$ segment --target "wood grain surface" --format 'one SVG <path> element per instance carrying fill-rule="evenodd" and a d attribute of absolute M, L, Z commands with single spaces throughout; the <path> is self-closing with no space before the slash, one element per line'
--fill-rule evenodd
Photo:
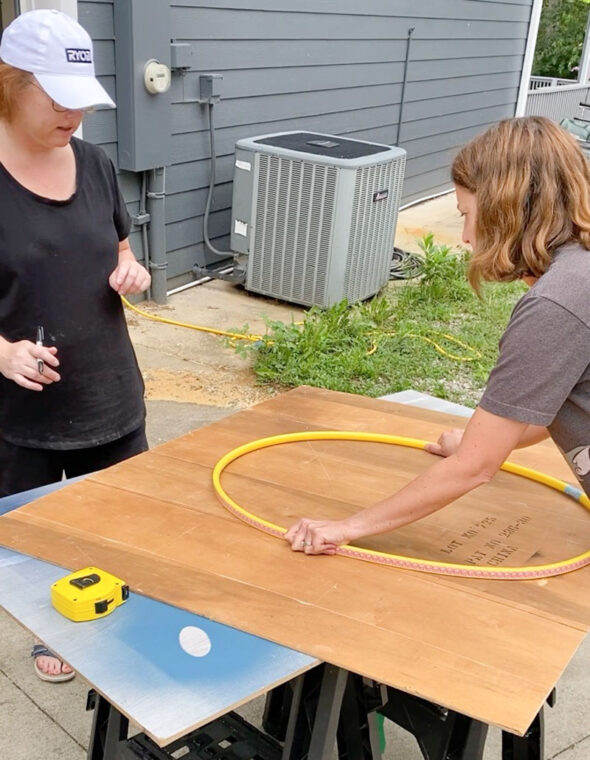
<path fill-rule="evenodd" d="M 488 581 L 428 575 L 339 557 L 310 557 L 291 552 L 286 543 L 241 523 L 219 504 L 211 483 L 211 469 L 225 452 L 252 440 L 281 433 L 328 429 L 384 433 L 434 440 L 446 427 L 466 425 L 466 419 L 384 401 L 302 387 L 170 442 L 0 517 L 0 544 L 75 569 L 93 564 L 124 578 L 135 591 L 269 639 L 519 734 L 525 732 L 590 626 L 590 573 L 587 569 L 559 577 L 530 581 Z M 584 552 L 590 544 L 590 513 L 553 489 L 501 472 L 490 483 L 434 515 L 394 533 L 358 542 L 380 550 L 445 561 L 503 565 L 544 564 Z M 224 487 L 239 504 L 266 519 L 288 527 L 298 516 L 341 517 L 392 492 L 433 463 L 431 454 L 403 447 L 345 441 L 286 444 L 250 454 L 232 463 L 223 477 Z M 553 443 L 545 443 L 515 453 L 511 460 L 573 482 L 572 475 Z"/>

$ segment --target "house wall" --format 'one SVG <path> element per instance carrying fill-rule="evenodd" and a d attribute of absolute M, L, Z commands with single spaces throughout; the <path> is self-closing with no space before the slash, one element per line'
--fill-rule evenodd
<path fill-rule="evenodd" d="M 215 106 L 217 174 L 214 210 L 210 222 L 210 234 L 218 248 L 228 249 L 234 144 L 238 139 L 271 132 L 300 129 L 339 134 L 389 144 L 396 143 L 409 28 L 413 28 L 399 144 L 409 153 L 403 194 L 405 203 L 449 189 L 449 166 L 456 148 L 496 120 L 514 116 L 533 0 L 363 0 L 193 0 L 169 0 L 171 39 L 193 43 L 193 65 L 186 75 L 173 74 L 171 117 L 172 144 L 170 161 L 166 171 L 166 232 L 169 278 L 188 281 L 193 263 L 211 263 L 212 257 L 204 252 L 202 225 L 210 168 L 206 108 L 181 101 L 197 97 L 200 73 L 222 73 L 222 100 Z M 114 29 L 112 0 L 78 0 L 78 18 L 94 38 L 98 73 L 111 95 L 116 96 Z M 101 145 L 117 164 L 117 125 L 114 111 L 100 111 L 85 120 L 84 137 Z M 132 214 L 138 209 L 139 175 L 121 172 L 121 183 Z M 141 250 L 138 234 L 134 233 L 135 251 Z"/>

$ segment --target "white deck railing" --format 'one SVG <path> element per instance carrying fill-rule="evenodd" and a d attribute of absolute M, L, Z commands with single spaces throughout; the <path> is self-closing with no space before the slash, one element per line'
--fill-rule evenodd
<path fill-rule="evenodd" d="M 587 102 L 590 98 L 590 82 L 585 84 L 573 83 L 568 84 L 542 85 L 534 88 L 531 81 L 531 88 L 528 93 L 525 112 L 527 116 L 532 115 L 544 116 L 558 123 L 565 118 L 571 118 L 581 113 L 580 102 Z M 564 83 L 569 80 L 559 80 Z"/>
<path fill-rule="evenodd" d="M 565 85 L 577 84 L 577 80 L 557 78 L 536 76 L 531 76 L 530 81 L 529 91 L 533 91 L 539 89 L 547 87 L 555 87 Z"/>

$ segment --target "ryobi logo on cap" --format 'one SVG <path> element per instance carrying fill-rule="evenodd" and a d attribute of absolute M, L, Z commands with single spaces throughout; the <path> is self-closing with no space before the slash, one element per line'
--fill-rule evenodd
<path fill-rule="evenodd" d="M 65 50 L 67 61 L 70 63 L 87 63 L 92 64 L 92 59 L 91 50 L 83 48 L 68 48 Z"/>

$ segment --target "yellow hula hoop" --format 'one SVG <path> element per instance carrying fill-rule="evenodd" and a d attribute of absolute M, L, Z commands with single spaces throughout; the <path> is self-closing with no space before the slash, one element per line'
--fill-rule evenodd
<path fill-rule="evenodd" d="M 559 575 L 579 569 L 590 564 L 590 550 L 568 559 L 549 564 L 527 567 L 511 567 L 479 566 L 441 562 L 386 553 L 349 545 L 343 545 L 337 548 L 337 554 L 371 562 L 435 574 L 472 578 L 514 580 L 535 579 Z M 340 440 L 374 442 L 424 449 L 427 441 L 392 435 L 338 431 L 310 431 L 299 433 L 292 433 L 262 438 L 238 447 L 224 455 L 215 465 L 212 476 L 214 489 L 221 502 L 232 514 L 253 527 L 280 538 L 284 537 L 287 529 L 266 520 L 244 509 L 230 497 L 221 485 L 221 475 L 230 463 L 251 452 L 273 446 L 287 443 L 320 440 Z M 505 462 L 501 469 L 546 485 L 571 497 L 590 510 L 590 500 L 584 492 L 556 478 L 517 464 Z"/>

